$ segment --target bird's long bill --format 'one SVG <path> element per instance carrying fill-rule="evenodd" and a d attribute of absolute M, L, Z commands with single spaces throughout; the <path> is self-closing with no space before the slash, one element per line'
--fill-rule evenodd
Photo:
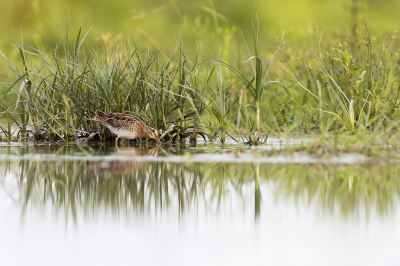
<path fill-rule="evenodd" d="M 160 138 L 158 138 L 156 139 L 158 144 L 161 144 L 161 142 Z"/>
<path fill-rule="evenodd" d="M 96 117 L 92 118 L 88 118 L 86 119 L 92 121 L 96 122 L 100 122 L 99 119 L 98 121 Z"/>

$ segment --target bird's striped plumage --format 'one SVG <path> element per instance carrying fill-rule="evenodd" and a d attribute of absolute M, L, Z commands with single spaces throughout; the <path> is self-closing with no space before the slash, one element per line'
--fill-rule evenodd
<path fill-rule="evenodd" d="M 138 117 L 133 115 L 121 113 L 107 113 L 96 110 L 96 117 L 90 120 L 101 123 L 105 126 L 114 134 L 118 136 L 116 142 L 120 138 L 126 139 L 149 138 L 156 139 L 159 143 L 159 135 L 158 131 L 155 127 L 151 126 L 146 126 L 144 122 Z"/>

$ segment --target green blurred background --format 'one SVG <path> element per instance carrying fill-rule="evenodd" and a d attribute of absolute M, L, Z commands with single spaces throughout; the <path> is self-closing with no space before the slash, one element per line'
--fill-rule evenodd
<path fill-rule="evenodd" d="M 11 52 L 12 48 L 11 44 L 20 39 L 21 30 L 24 42 L 52 47 L 61 41 L 67 30 L 67 21 L 69 16 L 70 33 L 77 32 L 81 23 L 85 32 L 93 26 L 89 39 L 89 43 L 97 40 L 102 34 L 105 39 L 117 41 L 125 36 L 126 28 L 142 44 L 150 44 L 167 49 L 175 44 L 175 40 L 179 37 L 182 28 L 185 42 L 194 43 L 196 36 L 212 38 L 219 28 L 235 28 L 245 32 L 250 30 L 250 20 L 255 20 L 257 12 L 261 27 L 261 34 L 268 36 L 268 41 L 273 34 L 279 35 L 284 30 L 289 39 L 292 34 L 302 37 L 308 34 L 312 34 L 312 22 L 317 22 L 319 29 L 325 28 L 326 32 L 332 32 L 336 29 L 350 32 L 356 21 L 359 23 L 366 19 L 372 32 L 378 35 L 385 33 L 393 34 L 400 26 L 399 14 L 400 6 L 400 0 L 387 0 L 383 1 L 375 0 L 270 0 L 266 1 L 256 0 L 230 0 L 226 1 L 198 0 L 148 0 L 144 1 L 124 0 L 34 0 L 0 0 L 1 5 L 0 18 L 0 49 L 6 54 Z"/>

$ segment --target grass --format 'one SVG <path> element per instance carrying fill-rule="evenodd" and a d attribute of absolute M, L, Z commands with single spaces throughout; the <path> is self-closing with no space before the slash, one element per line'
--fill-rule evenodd
<path fill-rule="evenodd" d="M 160 49 L 141 50 L 127 32 L 126 42 L 121 42 L 113 51 L 104 46 L 91 46 L 85 43 L 86 34 L 78 33 L 73 48 L 68 45 L 69 36 L 52 51 L 20 42 L 14 46 L 19 49 L 21 62 L 13 63 L 2 53 L 3 59 L 14 76 L 4 81 L 5 88 L 0 101 L 0 117 L 6 124 L 1 127 L 3 140 L 16 140 L 33 138 L 37 141 L 75 141 L 89 138 L 101 141 L 113 141 L 114 136 L 107 130 L 86 120 L 98 109 L 107 112 L 122 112 L 140 116 L 145 122 L 158 128 L 165 135 L 163 142 L 190 142 L 195 144 L 199 137 L 224 143 L 230 138 L 241 144 L 265 144 L 270 134 L 282 138 L 304 135 L 315 136 L 314 146 L 322 145 L 328 150 L 344 150 L 363 141 L 361 145 L 367 152 L 371 143 L 383 142 L 388 147 L 397 147 L 399 118 L 398 114 L 399 100 L 399 56 L 394 36 L 378 41 L 370 35 L 367 25 L 354 36 L 348 36 L 339 32 L 333 37 L 326 37 L 314 27 L 316 49 L 309 47 L 298 50 L 287 45 L 283 37 L 280 41 L 276 40 L 276 46 L 262 44 L 259 34 L 259 25 L 252 25 L 253 40 L 248 41 L 242 35 L 237 37 L 239 41 L 231 43 L 223 55 L 213 57 L 198 50 L 194 52 L 186 50 L 182 39 L 178 39 L 176 47 L 167 54 Z M 337 139 L 347 139 L 347 147 L 337 146 Z"/>

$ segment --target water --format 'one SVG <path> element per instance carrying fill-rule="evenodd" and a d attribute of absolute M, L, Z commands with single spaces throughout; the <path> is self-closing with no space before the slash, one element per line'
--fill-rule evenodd
<path fill-rule="evenodd" d="M 68 146 L 62 144 L 0 143 L 0 265 L 268 265 L 400 265 L 400 216 L 399 212 L 400 166 L 394 163 L 373 162 L 364 157 L 351 155 L 326 158 L 296 155 L 286 156 L 274 156 L 270 154 L 271 146 L 284 148 L 287 143 L 272 142 L 270 146 L 240 148 L 232 144 L 223 146 L 201 144 L 195 148 L 190 145 L 139 147 L 128 144 L 120 148 L 99 144 L 73 144 Z"/>

